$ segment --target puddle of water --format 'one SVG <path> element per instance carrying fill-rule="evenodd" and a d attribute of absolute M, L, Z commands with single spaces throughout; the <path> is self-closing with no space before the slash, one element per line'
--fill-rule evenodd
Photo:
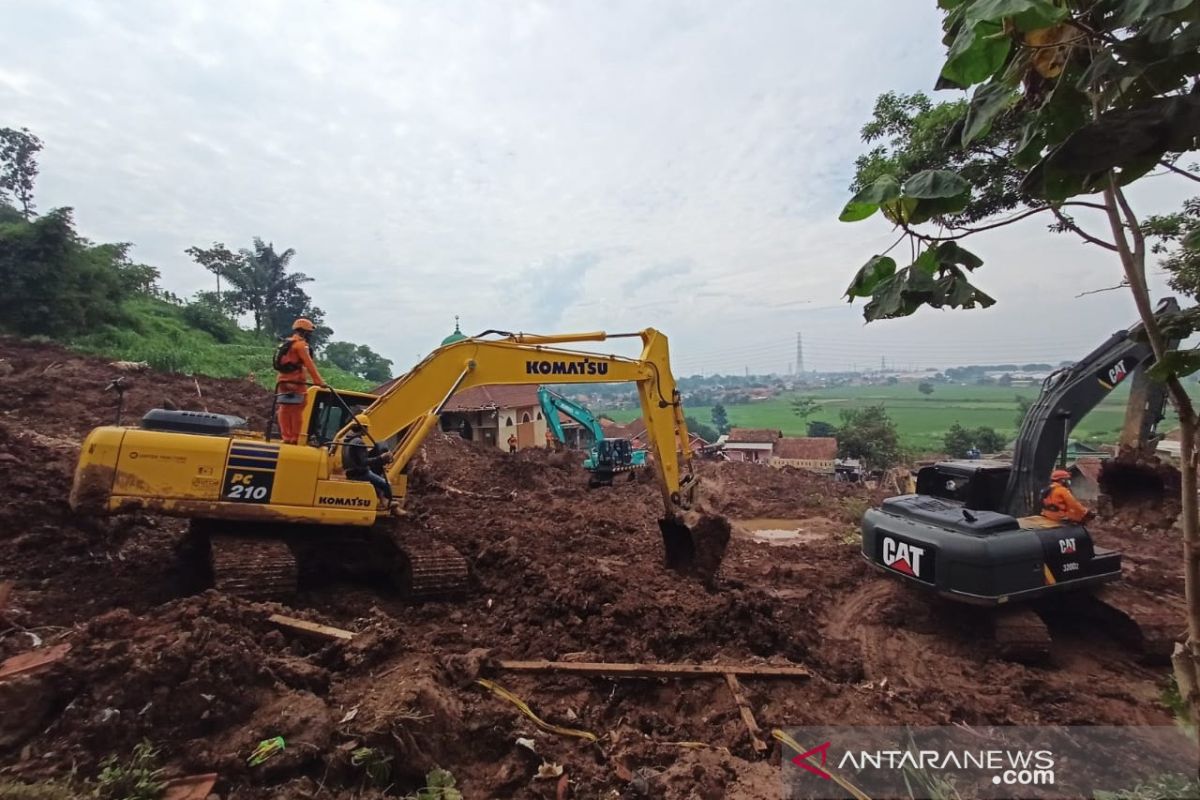
<path fill-rule="evenodd" d="M 808 520 L 803 520 L 768 518 L 757 518 L 733 521 L 733 532 L 736 536 L 772 546 L 793 546 L 828 538 L 828 531 L 821 526 L 807 526 Z"/>

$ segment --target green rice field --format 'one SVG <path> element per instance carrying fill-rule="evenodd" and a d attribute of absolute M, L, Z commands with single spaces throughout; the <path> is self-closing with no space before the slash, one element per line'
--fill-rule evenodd
<path fill-rule="evenodd" d="M 1017 396 L 1036 399 L 1038 387 L 1004 387 L 988 385 L 936 384 L 933 394 L 927 396 L 920 393 L 915 382 L 884 386 L 855 386 L 808 390 L 747 404 L 725 406 L 731 426 L 777 429 L 787 435 L 805 435 L 807 420 L 820 420 L 839 425 L 839 411 L 882 404 L 896 424 L 904 446 L 915 452 L 940 451 L 945 431 L 956 422 L 968 428 L 988 426 L 1007 436 L 1016 435 Z M 1127 385 L 1117 389 L 1076 427 L 1073 438 L 1094 443 L 1116 442 L 1123 419 Z M 792 413 L 791 402 L 797 397 L 814 397 L 820 405 L 820 411 L 805 420 Z M 633 408 L 598 410 L 618 422 L 626 422 L 640 416 L 640 411 Z M 711 425 L 711 406 L 687 406 L 686 414 Z M 1164 430 L 1172 427 L 1170 416 L 1163 424 Z"/>

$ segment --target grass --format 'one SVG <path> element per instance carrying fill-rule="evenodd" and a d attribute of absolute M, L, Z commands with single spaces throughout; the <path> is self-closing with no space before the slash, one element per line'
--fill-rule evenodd
<path fill-rule="evenodd" d="M 74 338 L 67 344 L 73 349 L 118 360 L 143 361 L 159 371 L 224 378 L 244 378 L 252 374 L 259 383 L 273 389 L 275 374 L 271 365 L 276 343 L 273 339 L 233 327 L 202 329 L 188 321 L 182 308 L 150 297 L 136 297 L 124 305 L 131 322 L 121 326 L 108 326 L 92 333 Z M 318 351 L 318 367 L 326 380 L 336 388 L 364 391 L 373 388 L 371 383 L 320 360 Z"/>
<path fill-rule="evenodd" d="M 1038 388 L 938 384 L 931 396 L 922 395 L 914 382 L 886 386 L 860 386 L 817 389 L 779 396 L 755 403 L 725 406 L 730 424 L 737 427 L 779 429 L 786 435 L 805 436 L 807 421 L 822 421 L 840 425 L 839 411 L 882 404 L 895 423 L 904 447 L 916 452 L 933 452 L 942 450 L 942 440 L 949 427 L 956 422 L 967 428 L 987 426 L 1008 437 L 1016 435 L 1017 396 L 1036 399 Z M 1114 442 L 1122 426 L 1127 387 L 1119 387 L 1076 426 L 1073 437 L 1085 441 Z M 796 397 L 814 397 L 821 409 L 805 420 L 792 413 L 791 403 Z M 618 422 L 626 422 L 641 416 L 639 409 L 616 409 L 602 412 Z M 702 422 L 710 423 L 711 406 L 686 406 L 687 413 Z M 1169 418 L 1163 424 L 1167 430 L 1173 424 Z"/>
<path fill-rule="evenodd" d="M 111 755 L 101 762 L 101 772 L 97 779 L 95 796 L 101 800 L 159 800 L 166 785 L 161 779 L 163 770 L 158 765 L 158 751 L 148 742 L 143 742 L 133 748 L 131 755 L 125 761 Z"/>
<path fill-rule="evenodd" d="M 81 796 L 77 788 L 68 783 L 56 781 L 48 781 L 28 784 L 11 781 L 0 781 L 0 800 L 76 800 Z"/>

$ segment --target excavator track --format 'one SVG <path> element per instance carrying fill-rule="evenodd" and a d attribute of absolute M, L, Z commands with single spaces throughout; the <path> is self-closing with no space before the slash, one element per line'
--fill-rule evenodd
<path fill-rule="evenodd" d="M 402 561 L 399 578 L 399 589 L 405 597 L 418 598 L 465 594 L 469 584 L 469 569 L 467 560 L 456 550 L 447 544 L 426 538 L 406 538 L 397 542 Z"/>
<path fill-rule="evenodd" d="M 1003 659 L 1023 663 L 1043 663 L 1049 658 L 1051 645 L 1051 636 L 1047 625 L 1033 609 L 1024 605 L 997 608 L 993 613 L 993 637 L 998 655 Z"/>
<path fill-rule="evenodd" d="M 209 536 L 210 558 L 214 589 L 243 599 L 260 601 L 285 598 L 297 593 L 298 569 L 296 559 L 288 545 L 278 539 L 221 535 Z"/>
<path fill-rule="evenodd" d="M 1122 583 L 1108 585 L 1080 599 L 1081 611 L 1092 621 L 1119 641 L 1137 652 L 1148 662 L 1163 663 L 1169 660 L 1175 643 L 1183 634 L 1179 614 L 1150 593 Z"/>

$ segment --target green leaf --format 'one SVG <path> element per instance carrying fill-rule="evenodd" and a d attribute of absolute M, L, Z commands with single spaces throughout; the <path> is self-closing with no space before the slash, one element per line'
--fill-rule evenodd
<path fill-rule="evenodd" d="M 897 180 L 889 175 L 884 175 L 858 192 L 847 204 L 838 219 L 844 222 L 858 221 L 869 217 L 879 209 L 880 205 L 897 199 L 900 195 L 900 186 Z"/>
<path fill-rule="evenodd" d="M 1182 245 L 1185 249 L 1197 251 L 1200 251 L 1200 227 L 1199 227 L 1192 230 L 1183 237 L 1182 241 Z"/>
<path fill-rule="evenodd" d="M 1017 96 L 1013 89 L 995 82 L 978 87 L 972 98 L 963 128 L 961 141 L 964 148 L 973 141 L 984 136 L 990 131 L 993 120 L 1010 106 Z"/>
<path fill-rule="evenodd" d="M 920 224 L 937 217 L 960 213 L 966 208 L 970 200 L 970 191 L 966 190 L 962 194 L 947 198 L 920 199 L 915 201 L 916 205 L 908 214 L 908 223 L 913 224 Z"/>
<path fill-rule="evenodd" d="M 939 88 L 948 84 L 964 89 L 986 80 L 1000 70 L 1008 57 L 1012 44 L 1010 38 L 1004 34 L 1003 28 L 999 23 L 981 22 L 973 24 L 963 24 L 950 47 L 946 61 L 942 68 Z"/>
<path fill-rule="evenodd" d="M 896 271 L 896 262 L 888 256 L 875 255 L 858 271 L 844 295 L 852 300 L 856 297 L 866 297 L 874 295 L 879 289 L 880 285 L 892 277 Z"/>
<path fill-rule="evenodd" d="M 1200 350 L 1172 350 L 1165 353 L 1163 359 L 1153 364 L 1148 371 L 1149 376 L 1157 381 L 1164 381 L 1172 377 L 1183 377 L 1200 371 Z"/>
<path fill-rule="evenodd" d="M 958 265 L 972 271 L 983 265 L 983 260 L 973 253 L 954 241 L 946 241 L 937 246 L 937 259 L 940 264 L 947 265 Z"/>
<path fill-rule="evenodd" d="M 903 293 L 907 277 L 908 270 L 906 269 L 882 283 L 873 297 L 864 307 L 864 317 L 868 321 L 906 316 L 913 312 L 904 310 Z"/>
<path fill-rule="evenodd" d="M 925 249 L 912 265 L 912 269 L 926 275 L 931 276 L 936 273 L 939 267 L 938 252 L 936 247 L 930 247 Z"/>
<path fill-rule="evenodd" d="M 904 181 L 902 192 L 905 197 L 921 199 L 954 198 L 971 189 L 969 183 L 955 172 L 948 170 L 923 170 Z"/>
<path fill-rule="evenodd" d="M 978 0 L 967 10 L 968 25 L 972 22 L 993 22 L 998 23 L 1004 20 L 1011 20 L 1017 29 L 1023 32 L 1050 27 L 1060 22 L 1068 16 L 1067 9 L 1046 0 Z"/>
<path fill-rule="evenodd" d="M 1036 118 L 1025 125 L 1022 132 L 1022 136 L 1013 154 L 1013 162 L 1015 166 L 1024 169 L 1029 169 L 1037 163 L 1041 156 L 1041 152 L 1045 144 L 1045 139 Z"/>
<path fill-rule="evenodd" d="M 1155 98 L 1131 108 L 1112 109 L 1075 130 L 1059 145 L 1053 148 L 1026 176 L 1021 185 L 1022 191 L 1053 201 L 1060 201 L 1078 193 L 1096 191 L 1104 175 L 1111 169 L 1128 170 L 1127 182 L 1139 177 L 1167 152 L 1185 152 L 1193 147 L 1193 142 L 1200 133 L 1200 95 L 1190 95 Z"/>
<path fill-rule="evenodd" d="M 1157 17 L 1178 12 L 1190 6 L 1194 0 L 1124 0 L 1121 12 L 1115 22 L 1115 27 L 1125 27 L 1139 23 L 1144 23 Z"/>
<path fill-rule="evenodd" d="M 881 205 L 881 211 L 888 220 L 894 223 L 909 222 L 915 209 L 920 201 L 914 198 L 907 198 L 902 196 L 895 200 Z"/>

